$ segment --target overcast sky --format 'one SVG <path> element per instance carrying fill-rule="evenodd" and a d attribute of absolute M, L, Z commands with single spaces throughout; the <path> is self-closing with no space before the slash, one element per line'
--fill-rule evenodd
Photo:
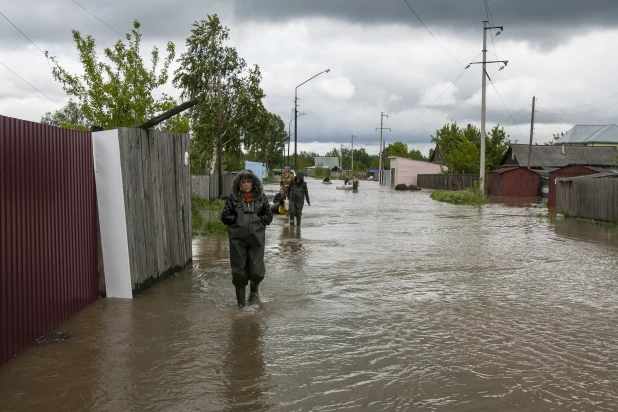
<path fill-rule="evenodd" d="M 618 59 L 615 47 L 618 42 L 618 0 L 487 0 L 488 10 L 484 0 L 407 0 L 367 0 L 147 0 L 0 0 L 0 11 L 32 41 L 36 47 L 0 14 L 0 107 L 1 114 L 37 122 L 45 112 L 58 110 L 70 99 L 51 75 L 51 69 L 40 48 L 57 57 L 62 65 L 77 73 L 81 68 L 70 30 L 94 35 L 100 50 L 113 44 L 122 34 L 130 31 L 134 19 L 140 20 L 145 53 L 155 45 L 164 50 L 167 40 L 176 43 L 178 57 L 182 53 L 193 22 L 216 13 L 231 31 L 231 43 L 249 63 L 261 66 L 266 107 L 290 124 L 296 86 L 329 67 L 330 73 L 321 75 L 298 88 L 299 111 L 307 113 L 298 119 L 298 148 L 322 153 L 343 144 L 349 147 L 352 135 L 356 136 L 354 146 L 363 146 L 370 154 L 378 151 L 380 115 L 384 111 L 384 140 L 388 144 L 399 140 L 427 155 L 435 131 L 451 120 L 480 127 L 481 109 L 481 65 L 464 66 L 481 60 L 483 19 L 505 28 L 496 38 L 497 29 L 488 34 L 487 60 L 508 60 L 508 65 L 501 71 L 502 64 L 489 64 L 487 70 L 492 82 L 487 81 L 487 131 L 497 124 L 503 125 L 513 142 L 523 143 L 529 141 L 532 96 L 536 96 L 534 143 L 550 141 L 552 134 L 570 129 L 573 125 L 618 123 Z M 158 91 L 178 96 L 179 92 L 169 85 Z"/>

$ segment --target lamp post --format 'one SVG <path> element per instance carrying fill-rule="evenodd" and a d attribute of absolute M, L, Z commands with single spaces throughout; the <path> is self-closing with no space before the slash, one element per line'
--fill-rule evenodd
<path fill-rule="evenodd" d="M 351 138 L 351 173 L 353 173 L 353 146 L 354 138 L 356 138 L 356 136 L 352 135 Z"/>
<path fill-rule="evenodd" d="M 301 113 L 289 122 L 288 127 L 288 163 L 289 165 L 289 154 L 291 137 L 290 130 L 291 122 L 294 120 L 296 120 L 296 118 L 306 114 L 307 113 L 303 112 Z"/>
<path fill-rule="evenodd" d="M 296 85 L 295 92 L 295 107 L 294 109 L 295 115 L 294 119 L 295 123 L 295 141 L 294 162 L 294 170 L 297 170 L 297 122 L 296 120 L 298 116 L 297 113 L 297 89 L 304 84 L 323 73 L 329 73 L 331 69 L 326 69 L 326 70 L 319 73 L 313 76 L 297 86 Z"/>

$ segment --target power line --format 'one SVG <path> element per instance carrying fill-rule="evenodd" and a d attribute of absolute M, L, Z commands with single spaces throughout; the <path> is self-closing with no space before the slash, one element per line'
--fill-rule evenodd
<path fill-rule="evenodd" d="M 449 86 L 444 91 L 441 95 L 437 97 L 431 105 L 427 107 L 422 111 L 413 119 L 396 130 L 400 130 L 407 126 L 416 120 L 424 113 L 428 110 L 434 107 L 435 103 L 453 86 L 454 86 L 456 82 L 460 79 L 467 69 L 464 68 L 464 69 L 458 76 L 455 80 L 451 82 Z M 478 54 L 473 60 L 475 60 L 481 53 Z"/>
<path fill-rule="evenodd" d="M 568 108 L 550 108 L 545 110 L 554 110 L 558 111 L 571 110 L 577 109 L 590 106 L 600 102 L 603 101 L 607 100 L 614 96 L 618 95 L 618 92 L 600 100 L 596 101 L 595 102 L 580 106 Z"/>
<path fill-rule="evenodd" d="M 119 32 L 115 29 L 105 22 L 88 10 L 74 0 L 71 1 L 81 8 L 94 17 L 102 23 L 118 34 L 122 37 L 124 37 L 124 35 Z"/>
<path fill-rule="evenodd" d="M 36 45 L 29 37 L 12 22 L 5 14 L 0 11 L 0 15 L 1 15 L 18 31 L 40 51 L 45 55 L 45 52 Z"/>
<path fill-rule="evenodd" d="M 4 66 L 4 67 L 31 87 L 49 100 L 56 104 L 56 105 L 61 106 L 61 105 L 56 102 L 27 81 L 20 76 L 3 63 L 1 62 L 0 61 L 0 65 Z"/>
<path fill-rule="evenodd" d="M 417 18 L 429 33 L 444 50 L 445 52 L 459 64 L 463 67 L 466 67 L 454 57 L 439 41 L 428 28 L 423 22 L 416 12 L 414 10 L 410 5 L 407 0 L 404 0 L 404 1 L 412 11 Z"/>
<path fill-rule="evenodd" d="M 492 78 L 489 78 L 490 82 L 491 83 L 493 87 L 508 113 L 510 117 L 513 121 L 518 130 L 524 139 L 526 138 L 523 135 L 523 134 L 519 128 L 518 124 L 515 121 L 504 101 L 500 95 L 495 85 L 491 79 Z"/>

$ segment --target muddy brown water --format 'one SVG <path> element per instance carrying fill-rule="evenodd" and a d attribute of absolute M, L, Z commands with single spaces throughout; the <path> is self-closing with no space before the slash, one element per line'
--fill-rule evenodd
<path fill-rule="evenodd" d="M 193 241 L 193 268 L 159 283 L 132 300 L 105 299 L 95 302 L 57 330 L 75 333 L 64 342 L 34 346 L 0 368 L 0 410 L 9 411 L 447 411 L 618 411 L 618 236 L 609 237 L 605 229 L 570 219 L 554 222 L 536 217 L 544 209 L 532 202 L 507 205 L 495 202 L 481 207 L 448 205 L 431 200 L 428 192 L 396 192 L 372 182 L 362 182 L 356 194 L 308 178 L 312 207 L 305 206 L 303 227 L 290 227 L 280 215 L 267 230 L 267 277 L 261 286 L 263 302 L 259 307 L 237 309 L 230 277 L 226 236 L 204 237 Z M 266 186 L 271 199 L 277 187 Z"/>

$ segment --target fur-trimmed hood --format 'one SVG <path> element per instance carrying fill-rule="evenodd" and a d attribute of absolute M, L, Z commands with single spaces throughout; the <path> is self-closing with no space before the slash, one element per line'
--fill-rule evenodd
<path fill-rule="evenodd" d="M 260 199 L 263 192 L 263 185 L 260 179 L 250 170 L 241 170 L 234 178 L 232 184 L 232 191 L 237 200 L 242 198 L 241 194 L 240 183 L 242 180 L 249 179 L 253 180 L 252 188 L 252 192 L 254 196 L 254 199 Z"/>

